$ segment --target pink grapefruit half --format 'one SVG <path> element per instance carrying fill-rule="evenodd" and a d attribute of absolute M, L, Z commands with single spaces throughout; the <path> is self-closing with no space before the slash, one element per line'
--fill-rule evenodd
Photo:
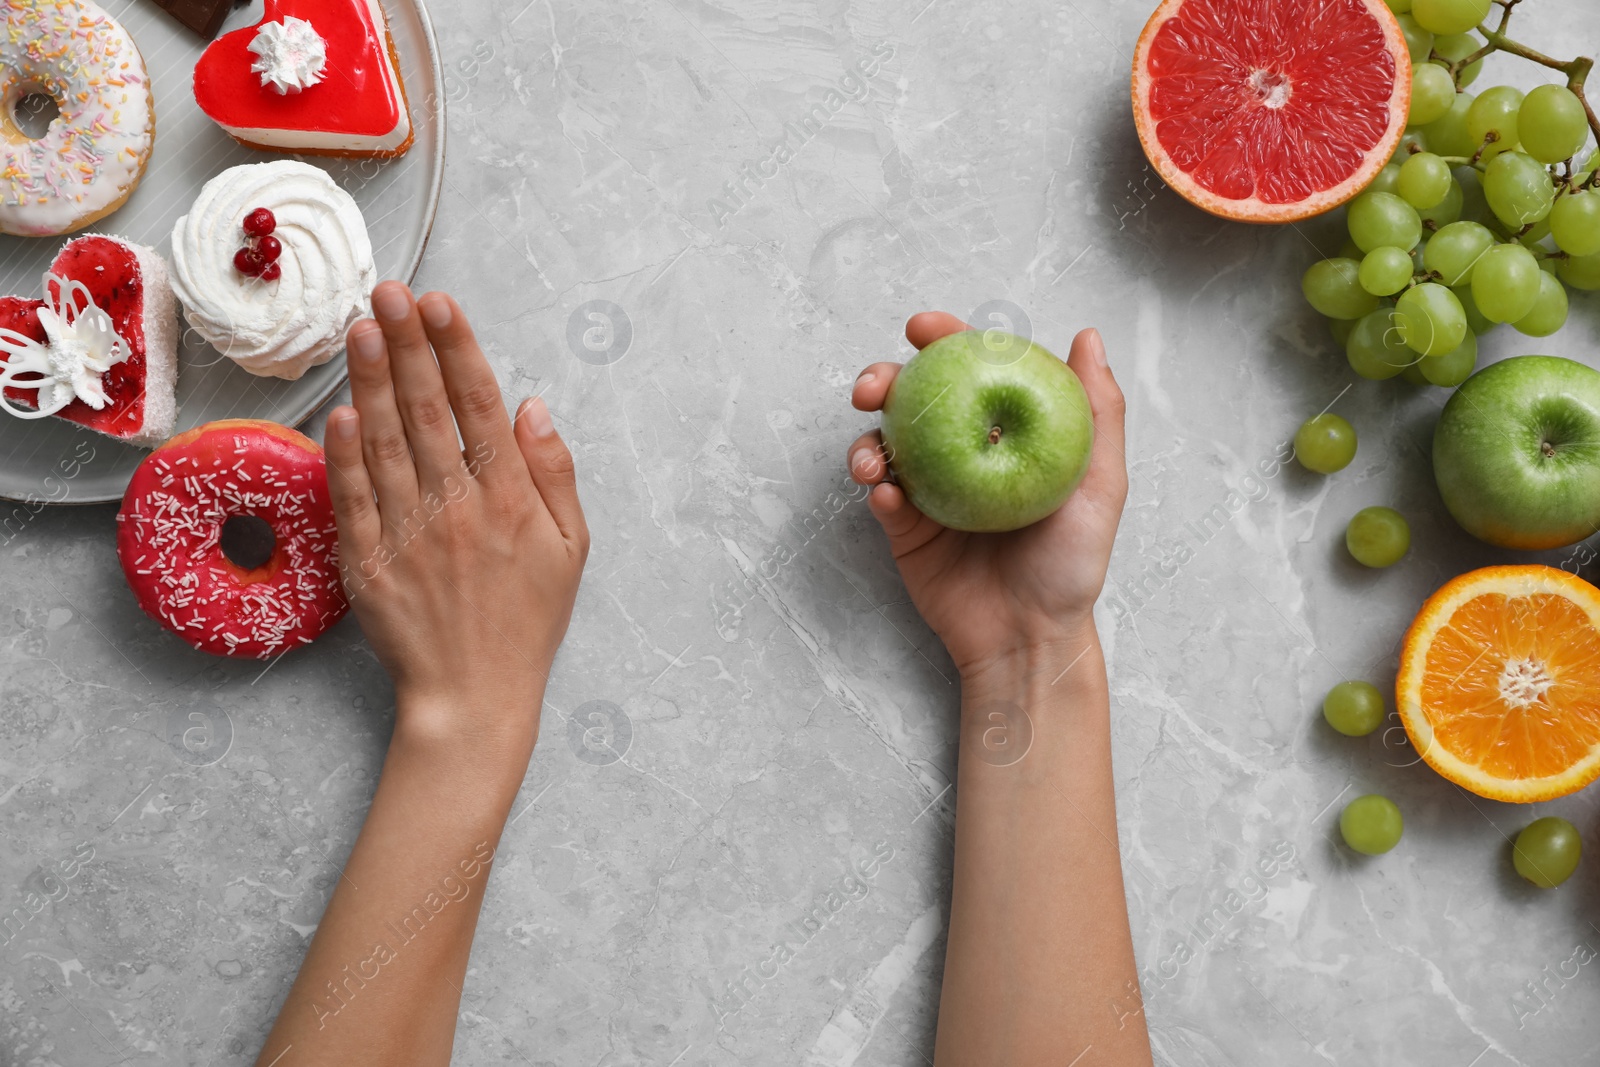
<path fill-rule="evenodd" d="M 1401 28 L 1383 0 L 1164 0 L 1141 32 L 1132 70 L 1133 109 L 1140 139 L 1149 160 L 1169 186 L 1204 210 L 1229 219 L 1257 222 L 1290 222 L 1323 213 L 1355 197 L 1392 157 L 1404 132 L 1410 103 L 1411 63 Z"/>

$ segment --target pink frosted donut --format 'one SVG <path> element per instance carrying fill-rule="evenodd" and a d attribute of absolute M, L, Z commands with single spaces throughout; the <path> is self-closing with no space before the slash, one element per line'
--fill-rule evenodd
<path fill-rule="evenodd" d="M 222 420 L 182 433 L 149 455 L 134 473 L 118 516 L 118 553 L 125 575 L 144 612 L 199 650 L 221 656 L 267 658 L 311 642 L 349 610 L 337 567 L 337 534 L 322 449 L 300 433 L 273 423 L 254 420 Z"/>

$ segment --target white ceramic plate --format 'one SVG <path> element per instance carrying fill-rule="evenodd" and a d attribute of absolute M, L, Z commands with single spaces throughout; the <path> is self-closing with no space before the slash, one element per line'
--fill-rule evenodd
<path fill-rule="evenodd" d="M 158 134 L 152 158 L 139 188 L 120 210 L 87 230 L 125 237 L 169 254 L 172 226 L 189 209 L 205 182 L 228 167 L 280 157 L 239 146 L 198 109 L 191 90 L 192 71 L 207 42 L 175 21 L 150 0 L 101 0 L 101 5 L 122 22 L 138 43 L 154 83 Z M 404 157 L 391 161 L 303 158 L 327 170 L 360 204 L 370 229 L 379 277 L 410 281 L 418 268 L 437 207 L 443 175 L 445 133 L 441 71 L 434 34 L 423 0 L 383 0 L 406 86 L 417 141 Z M 135 467 L 148 453 L 55 418 L 21 420 L 0 412 L 0 497 L 31 503 L 88 503 L 120 500 Z M 343 383 L 347 374 L 343 354 L 294 382 L 255 377 L 224 358 L 185 328 L 177 384 L 179 431 L 220 418 L 260 418 L 294 426 L 309 418 Z M 40 296 L 43 274 L 69 236 L 45 238 L 0 237 L 0 294 Z M 254 24 L 263 14 L 260 0 L 232 13 L 222 32 Z"/>

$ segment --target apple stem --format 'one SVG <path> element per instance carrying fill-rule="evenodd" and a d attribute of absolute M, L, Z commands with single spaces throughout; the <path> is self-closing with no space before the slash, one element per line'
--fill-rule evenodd
<path fill-rule="evenodd" d="M 990 445 L 998 444 L 1002 436 L 1002 429 L 998 426 L 993 426 L 988 435 L 988 441 Z"/>

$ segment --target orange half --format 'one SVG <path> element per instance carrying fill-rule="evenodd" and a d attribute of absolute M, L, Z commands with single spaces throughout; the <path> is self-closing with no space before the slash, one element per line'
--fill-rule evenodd
<path fill-rule="evenodd" d="M 1564 571 L 1541 565 L 1481 568 L 1452 580 L 1427 600 L 1405 636 L 1396 691 L 1397 708 L 1409 738 L 1423 759 L 1442 776 L 1483 797 L 1522 804 L 1568 795 L 1600 777 L 1600 589 Z"/>
<path fill-rule="evenodd" d="M 1384 0 L 1163 0 L 1140 36 L 1134 60 L 1132 83 L 1133 109 L 1142 148 L 1164 181 L 1192 203 L 1220 217 L 1253 222 L 1289 222 L 1326 212 L 1360 193 L 1395 153 L 1408 119 L 1412 71 L 1403 31 Z"/>

